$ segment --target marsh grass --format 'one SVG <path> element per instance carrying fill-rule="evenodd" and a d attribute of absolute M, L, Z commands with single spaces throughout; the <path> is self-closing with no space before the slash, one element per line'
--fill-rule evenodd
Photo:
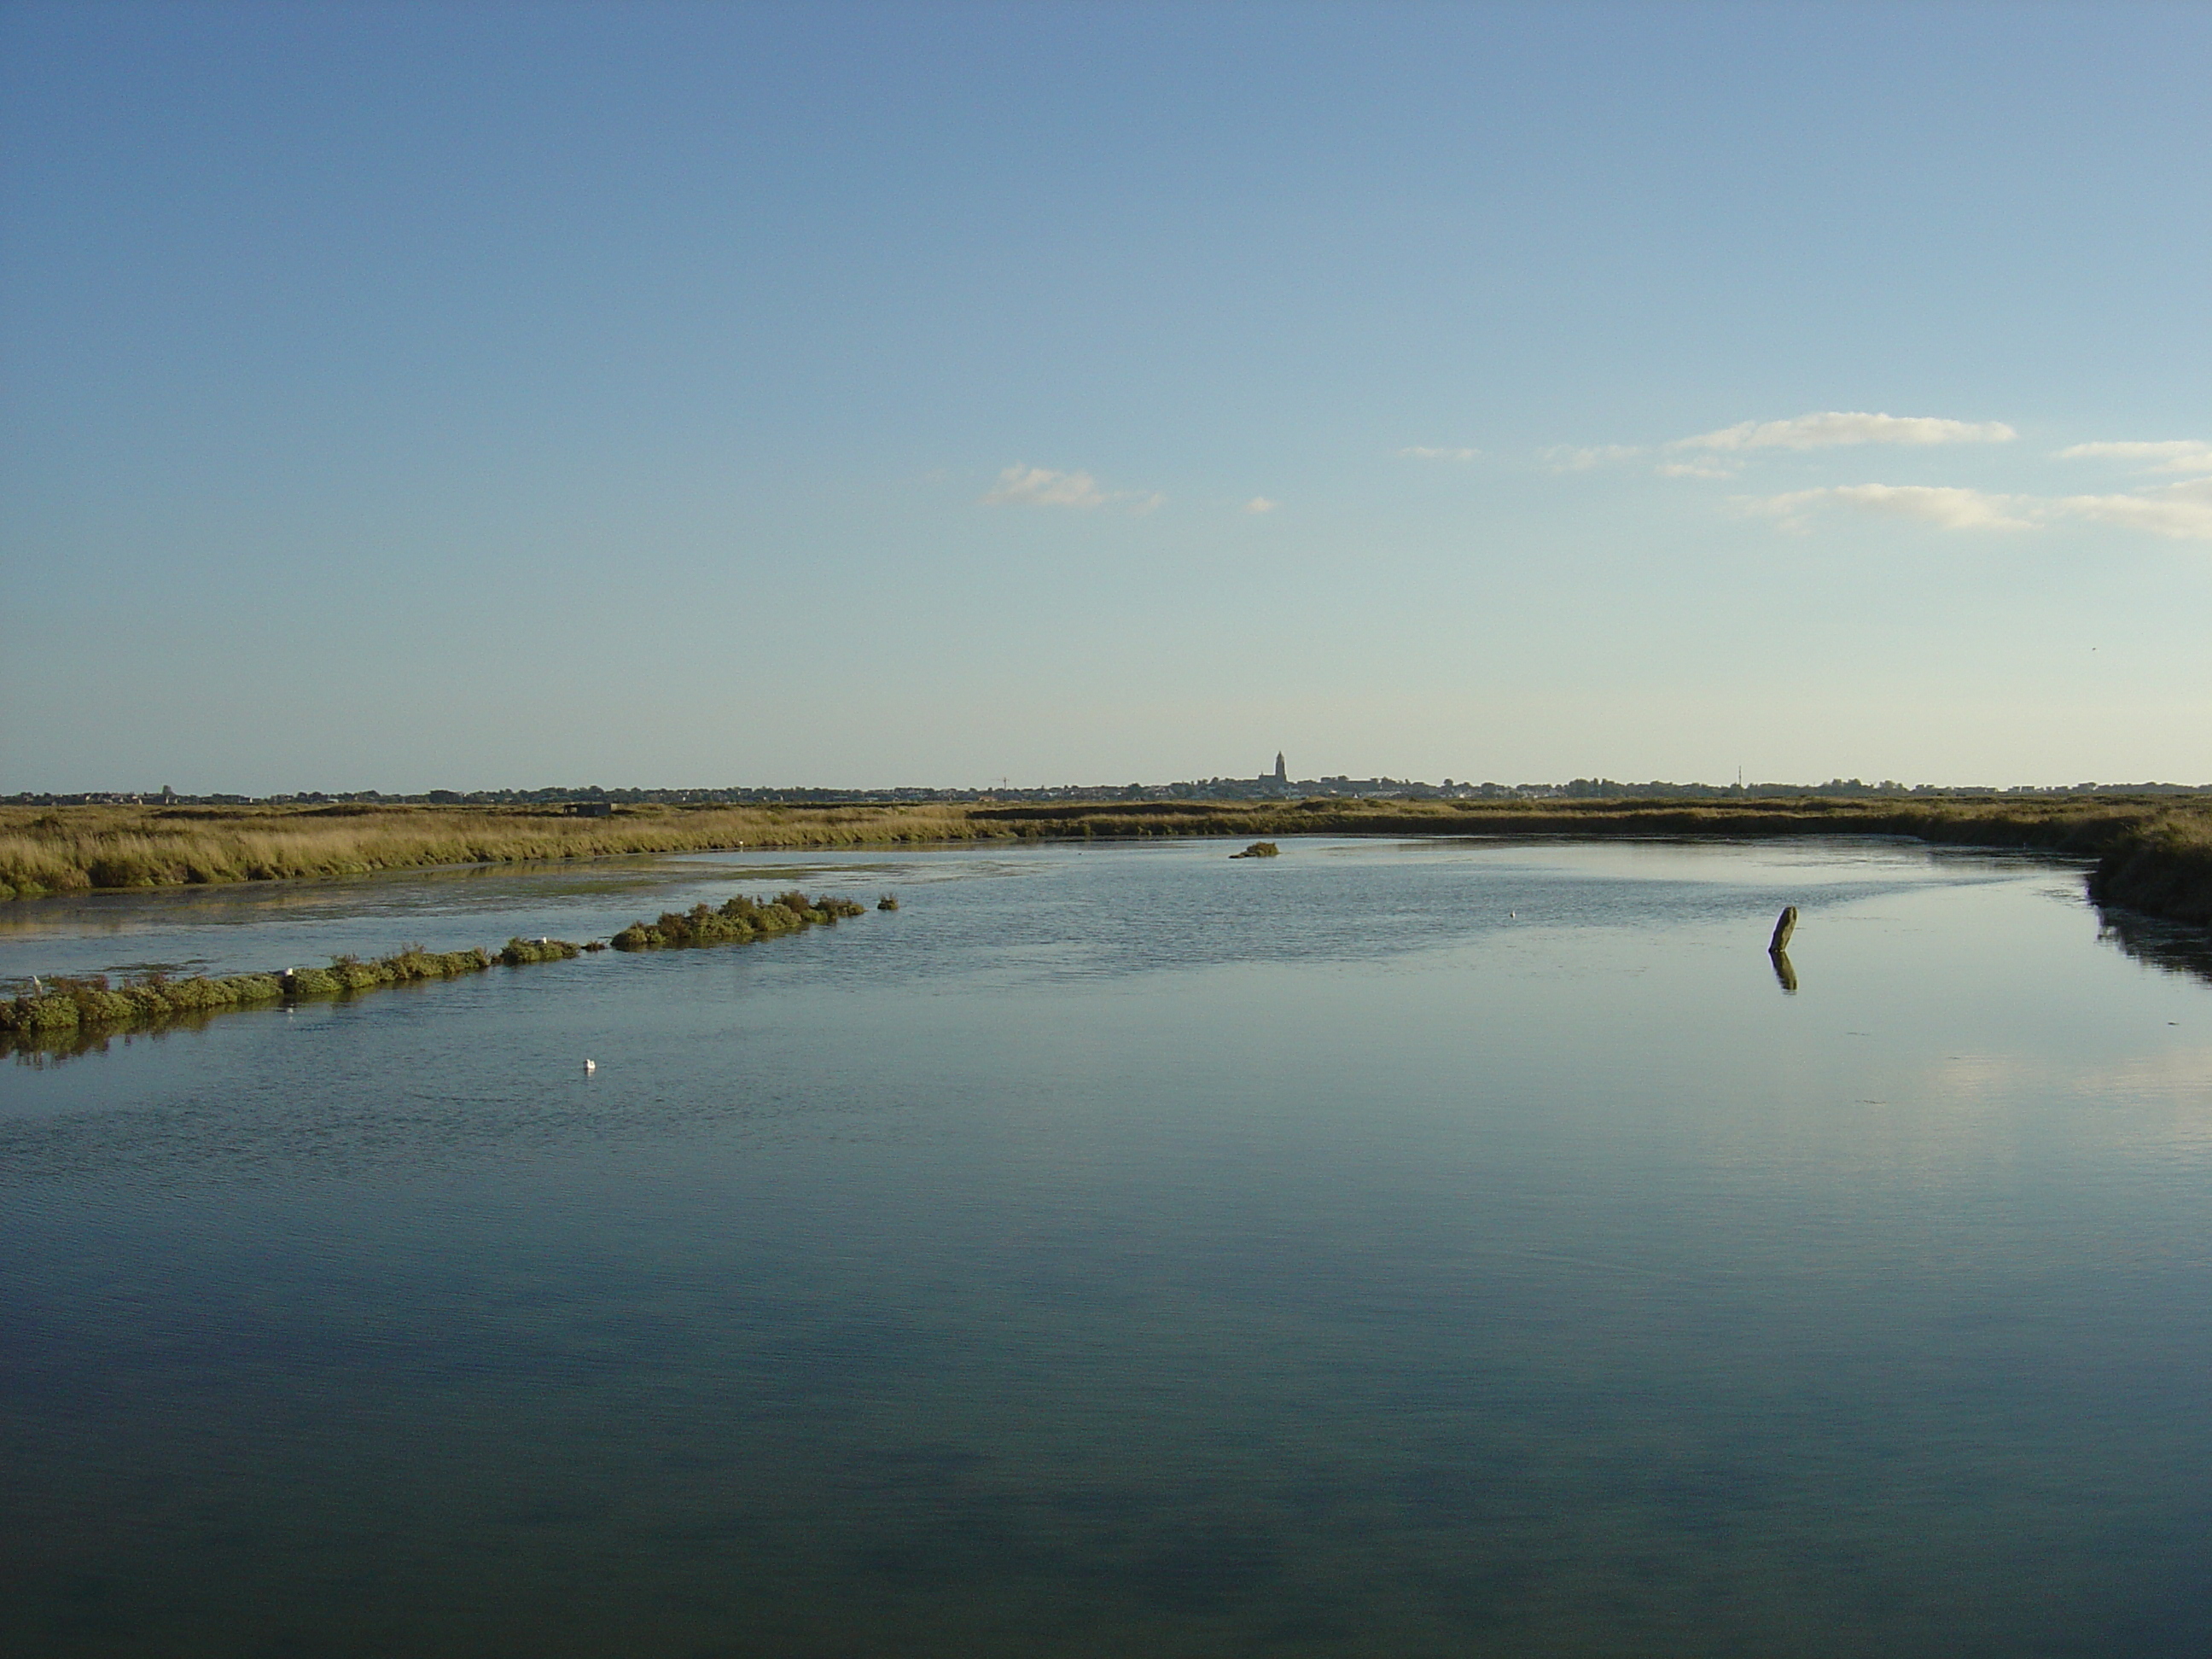
<path fill-rule="evenodd" d="M 1280 856 L 1280 848 L 1275 842 L 1268 841 L 1258 841 L 1239 852 L 1231 855 L 1233 860 L 1275 858 Z"/>
<path fill-rule="evenodd" d="M 0 899 L 62 892 L 322 877 L 441 866 L 556 860 L 749 847 L 789 848 L 952 841 L 1018 833 L 1012 829 L 973 824 L 961 808 L 862 806 L 813 809 L 638 807 L 606 819 L 559 816 L 539 810 L 356 805 L 341 808 L 275 806 L 179 809 L 149 806 L 0 807 Z"/>
<path fill-rule="evenodd" d="M 702 902 L 687 912 L 667 912 L 653 922 L 635 921 L 615 934 L 611 941 L 615 949 L 629 951 L 750 942 L 757 939 L 786 933 L 863 914 L 866 907 L 851 900 L 825 895 L 810 898 L 802 890 L 793 890 L 766 901 L 738 895 L 717 908 Z"/>

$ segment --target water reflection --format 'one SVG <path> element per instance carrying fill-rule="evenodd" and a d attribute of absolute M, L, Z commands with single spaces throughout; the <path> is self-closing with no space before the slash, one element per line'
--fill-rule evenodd
<path fill-rule="evenodd" d="M 1777 949 L 1770 952 L 1771 962 L 1778 984 L 1785 994 L 1794 995 L 1799 991 L 1799 980 L 1791 961 L 1786 951 Z"/>
<path fill-rule="evenodd" d="M 2212 982 L 2212 936 L 2205 930 L 2125 910 L 2099 906 L 2100 941 L 2117 945 L 2125 955 L 2160 969 Z"/>

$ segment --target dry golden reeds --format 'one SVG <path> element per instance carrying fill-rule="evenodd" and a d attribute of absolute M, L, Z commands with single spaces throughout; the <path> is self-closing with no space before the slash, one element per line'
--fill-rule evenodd
<path fill-rule="evenodd" d="M 398 807 L 343 811 L 276 807 L 208 810 L 119 806 L 0 807 L 0 898 L 60 891 L 263 880 L 432 866 L 727 849 L 741 847 L 807 848 L 958 840 L 1017 831 L 973 824 L 958 808 L 901 807 L 641 809 L 609 818 L 568 817 L 539 811 Z"/>

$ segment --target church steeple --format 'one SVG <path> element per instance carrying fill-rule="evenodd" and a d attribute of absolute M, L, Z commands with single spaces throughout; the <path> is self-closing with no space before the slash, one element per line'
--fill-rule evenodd
<path fill-rule="evenodd" d="M 1276 782 L 1279 785 L 1287 785 L 1287 779 L 1285 762 L 1284 754 L 1279 750 L 1275 762 L 1273 775 Z"/>

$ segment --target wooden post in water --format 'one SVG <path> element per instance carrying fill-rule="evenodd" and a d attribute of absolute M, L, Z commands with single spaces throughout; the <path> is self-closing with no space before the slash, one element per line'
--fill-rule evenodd
<path fill-rule="evenodd" d="M 1778 918 L 1769 946 L 1770 955 L 1779 955 L 1786 951 L 1798 919 L 1798 912 L 1794 905 L 1784 907 Z"/>

